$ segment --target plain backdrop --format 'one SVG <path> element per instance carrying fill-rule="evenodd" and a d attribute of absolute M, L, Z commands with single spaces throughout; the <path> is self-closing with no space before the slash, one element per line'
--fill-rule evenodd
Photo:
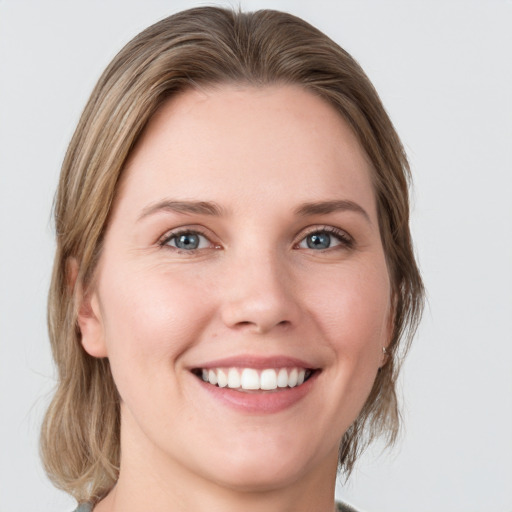
<path fill-rule="evenodd" d="M 338 489 L 339 496 L 369 512 L 512 512 L 512 2 L 508 0 L 453 1 L 313 0 L 243 0 L 239 3 L 247 11 L 265 7 L 290 11 L 313 23 L 353 54 L 374 82 L 410 156 L 415 183 L 413 195 L 413 234 L 430 301 L 401 379 L 405 428 L 401 444 L 392 452 L 371 451 L 363 458 L 350 481 Z M 73 500 L 50 486 L 38 460 L 38 432 L 41 419 L 55 380 L 45 325 L 45 309 L 54 247 L 51 205 L 64 152 L 88 95 L 104 67 L 127 41 L 148 25 L 176 11 L 203 3 L 194 1 L 125 0 L 113 1 L 0 0 L 0 512 L 68 512 L 74 508 Z"/>

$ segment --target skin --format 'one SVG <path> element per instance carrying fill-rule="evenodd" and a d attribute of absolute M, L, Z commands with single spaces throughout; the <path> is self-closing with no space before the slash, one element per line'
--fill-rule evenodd
<path fill-rule="evenodd" d="M 128 161 L 116 199 L 95 278 L 79 309 L 83 348 L 94 357 L 108 357 L 121 398 L 121 464 L 119 482 L 94 511 L 120 512 L 151 511 L 333 511 L 338 445 L 343 434 L 358 415 L 372 387 L 391 333 L 391 287 L 379 232 L 371 165 L 351 129 L 332 107 L 309 92 L 293 86 L 253 87 L 224 86 L 200 91 L 191 90 L 169 100 L 154 116 Z M 233 354 L 253 357 L 282 356 L 300 358 L 318 370 L 304 397 L 277 413 L 251 412 L 233 408 L 212 397 L 190 369 Z M 221 215 L 179 211 L 154 206 L 165 201 L 214 201 Z M 202 232 L 201 245 L 194 252 L 176 248 L 175 239 L 164 242 L 175 228 Z M 308 235 L 335 228 L 343 235 L 339 241 L 331 232 L 331 247 L 320 249 L 307 247 Z M 303 204 L 342 200 L 351 202 L 352 208 L 296 213 Z"/>

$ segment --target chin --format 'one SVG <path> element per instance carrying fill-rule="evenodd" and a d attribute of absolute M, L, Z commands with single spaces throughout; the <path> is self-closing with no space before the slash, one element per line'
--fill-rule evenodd
<path fill-rule="evenodd" d="M 253 492 L 261 493 L 271 491 L 292 485 L 300 480 L 306 472 L 306 467 L 302 466 L 299 461 L 293 460 L 283 461 L 279 464 L 274 464 L 273 461 L 266 461 L 259 457 L 255 458 L 254 462 L 247 460 L 231 463 L 225 462 L 227 467 L 223 468 L 221 473 L 216 475 L 216 479 L 218 484 L 236 491 L 248 493 Z"/>
<path fill-rule="evenodd" d="M 240 492 L 268 492 L 297 484 L 306 478 L 308 474 L 313 474 L 318 467 L 326 463 L 331 469 L 336 467 L 338 449 L 333 450 L 332 455 L 335 460 L 331 463 L 331 453 L 325 457 L 321 457 L 322 449 L 310 450 L 302 443 L 296 447 L 284 442 L 277 445 L 269 439 L 265 446 L 261 446 L 261 443 L 252 443 L 253 449 L 248 451 L 247 447 L 251 444 L 246 445 L 243 450 L 224 450 L 222 456 L 217 460 L 222 460 L 222 464 L 217 464 L 214 471 L 208 471 L 209 475 L 208 479 L 213 479 L 218 485 Z"/>

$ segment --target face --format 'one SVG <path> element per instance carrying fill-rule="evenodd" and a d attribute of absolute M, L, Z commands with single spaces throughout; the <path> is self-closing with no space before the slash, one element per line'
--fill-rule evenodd
<path fill-rule="evenodd" d="M 129 159 L 117 196 L 91 292 L 86 296 L 79 318 L 84 348 L 95 357 L 108 357 L 121 398 L 123 467 L 127 460 L 156 472 L 182 472 L 232 488 L 259 489 L 284 485 L 335 471 L 340 438 L 357 416 L 373 385 L 391 329 L 391 290 L 379 229 L 369 161 L 349 127 L 333 108 L 307 91 L 290 86 L 257 88 L 226 86 L 215 89 L 186 92 L 165 104 L 153 118 Z"/>

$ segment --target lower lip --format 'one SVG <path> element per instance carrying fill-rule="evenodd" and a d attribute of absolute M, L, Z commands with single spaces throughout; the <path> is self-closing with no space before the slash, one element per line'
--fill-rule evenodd
<path fill-rule="evenodd" d="M 226 387 L 222 388 L 217 386 L 212 385 L 196 378 L 203 389 L 216 399 L 228 406 L 237 410 L 248 413 L 261 414 L 269 414 L 276 413 L 291 407 L 297 403 L 310 392 L 319 373 L 317 370 L 309 379 L 299 386 L 291 388 L 279 388 L 275 391 L 265 392 L 252 391 L 248 392 L 238 391 Z"/>

